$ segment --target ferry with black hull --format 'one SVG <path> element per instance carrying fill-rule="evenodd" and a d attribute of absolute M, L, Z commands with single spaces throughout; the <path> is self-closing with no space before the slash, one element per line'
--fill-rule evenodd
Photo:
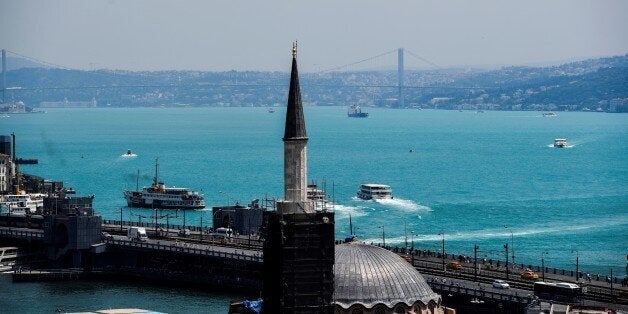
<path fill-rule="evenodd" d="M 158 163 L 156 159 L 155 170 L 155 175 L 152 186 L 147 187 L 143 187 L 141 191 L 137 190 L 125 190 L 124 195 L 127 201 L 128 207 L 154 208 L 165 209 L 200 209 L 205 208 L 205 204 L 204 197 L 197 192 L 187 188 L 166 187 L 163 182 L 158 182 Z"/>

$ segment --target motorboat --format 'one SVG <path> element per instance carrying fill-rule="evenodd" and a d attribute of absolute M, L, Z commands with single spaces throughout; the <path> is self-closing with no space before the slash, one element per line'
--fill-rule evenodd
<path fill-rule="evenodd" d="M 356 105 L 351 105 L 349 108 L 348 113 L 348 117 L 351 117 L 364 118 L 368 117 L 368 113 L 361 110 L 360 106 Z"/>
<path fill-rule="evenodd" d="M 553 112 L 546 112 L 548 113 L 543 113 L 542 116 L 545 117 L 556 117 L 557 115 Z"/>
<path fill-rule="evenodd" d="M 168 209 L 200 209 L 205 208 L 205 204 L 204 197 L 197 192 L 187 188 L 166 187 L 163 182 L 158 182 L 158 160 L 156 160 L 155 167 L 155 174 L 152 186 L 147 187 L 143 187 L 142 190 L 125 190 L 123 193 L 129 207 L 153 208 Z"/>
<path fill-rule="evenodd" d="M 128 149 L 126 153 L 122 154 L 121 157 L 126 158 L 133 158 L 137 157 L 137 154 L 132 153 L 131 149 Z"/>
<path fill-rule="evenodd" d="M 567 140 L 562 138 L 558 138 L 554 140 L 554 142 L 553 146 L 556 148 L 563 148 L 567 147 Z"/>
<path fill-rule="evenodd" d="M 357 197 L 364 200 L 381 199 L 393 199 L 391 187 L 387 185 L 371 183 L 361 184 L 357 193 Z"/>

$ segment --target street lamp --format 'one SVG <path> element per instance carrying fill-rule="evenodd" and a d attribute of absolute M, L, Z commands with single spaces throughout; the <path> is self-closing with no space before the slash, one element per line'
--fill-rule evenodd
<path fill-rule="evenodd" d="M 221 194 L 225 194 L 227 198 L 227 206 L 229 206 L 230 202 L 230 198 L 229 193 L 221 191 L 218 192 Z"/>
<path fill-rule="evenodd" d="M 443 233 L 439 233 L 439 235 L 442 235 L 442 266 L 443 272 L 444 274 L 446 269 L 445 266 L 445 236 L 444 231 Z"/>
<path fill-rule="evenodd" d="M 579 274 L 579 251 L 576 249 L 574 250 L 572 250 L 572 254 L 575 250 L 576 253 L 576 281 L 577 283 L 580 277 Z"/>
<path fill-rule="evenodd" d="M 512 230 L 507 227 L 509 226 L 505 225 L 504 224 L 504 228 L 509 229 L 509 230 L 511 234 L 511 246 L 510 248 L 512 252 L 512 262 L 513 266 L 516 265 L 515 262 L 515 258 L 514 241 L 514 235 Z"/>
<path fill-rule="evenodd" d="M 408 249 L 408 243 L 407 239 L 408 241 L 407 230 L 407 221 L 404 220 L 404 226 L 405 242 L 404 253 L 407 253 Z"/>
<path fill-rule="evenodd" d="M 382 229 L 382 233 L 383 247 L 386 248 L 385 241 L 385 229 L 384 225 L 378 227 Z"/>
<path fill-rule="evenodd" d="M 416 233 L 413 231 L 411 231 L 411 249 L 413 252 L 414 248 L 414 237 Z"/>
<path fill-rule="evenodd" d="M 545 280 L 545 271 L 544 256 L 548 254 L 547 252 L 542 251 L 542 278 L 544 282 Z"/>

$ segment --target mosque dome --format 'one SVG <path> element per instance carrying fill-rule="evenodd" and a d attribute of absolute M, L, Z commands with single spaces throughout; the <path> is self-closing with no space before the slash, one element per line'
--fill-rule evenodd
<path fill-rule="evenodd" d="M 428 308 L 440 308 L 441 297 L 432 290 L 419 272 L 400 256 L 383 248 L 358 242 L 350 242 L 336 245 L 335 249 L 334 280 L 334 290 L 333 297 L 337 313 L 360 308 L 367 310 L 380 308 L 385 312 L 389 312 L 393 308 L 396 314 L 399 309 Z"/>

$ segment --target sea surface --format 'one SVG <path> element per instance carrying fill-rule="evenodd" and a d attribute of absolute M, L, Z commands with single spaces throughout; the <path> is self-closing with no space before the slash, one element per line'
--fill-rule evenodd
<path fill-rule="evenodd" d="M 626 276 L 628 245 L 628 114 L 558 112 L 556 117 L 543 117 L 541 112 L 464 111 L 367 109 L 371 115 L 367 119 L 348 118 L 343 107 L 305 107 L 308 141 L 308 180 L 325 183 L 336 214 L 336 239 L 342 239 L 348 233 L 350 215 L 356 232 L 366 242 L 381 243 L 384 237 L 387 245 L 413 246 L 425 250 L 440 251 L 444 237 L 446 252 L 472 255 L 474 244 L 479 246 L 478 257 L 505 260 L 504 244 L 508 243 L 511 262 L 513 245 L 516 263 L 539 265 L 543 254 L 546 266 L 574 270 L 577 255 L 581 271 L 604 274 Z M 208 210 L 188 211 L 185 216 L 187 225 L 211 222 L 210 207 L 236 203 L 246 204 L 255 199 L 283 197 L 283 134 L 285 107 L 271 114 L 264 108 L 102 108 L 97 109 L 55 109 L 42 114 L 14 115 L 0 119 L 0 134 L 16 133 L 18 157 L 39 159 L 39 165 L 22 165 L 23 172 L 66 183 L 81 195 L 95 195 L 94 209 L 105 218 L 135 220 L 151 218 L 152 210 L 127 209 L 122 193 L 123 189 L 135 189 L 138 169 L 140 187 L 150 184 L 154 175 L 155 158 L 159 158 L 159 179 L 169 186 L 188 187 L 203 192 Z M 388 184 L 393 188 L 394 199 L 386 201 L 362 201 L 355 197 L 359 184 L 368 182 Z M 46 296 L 55 295 L 66 286 L 73 290 L 83 286 L 69 283 L 37 284 L 27 290 Z M 228 296 L 193 294 L 175 302 L 221 303 L 229 302 Z M 128 296 L 139 305 L 144 297 L 167 298 L 172 292 L 158 288 L 146 288 L 147 292 Z M 86 303 L 93 299 L 95 308 L 103 306 L 97 289 L 77 296 Z M 567 138 L 570 147 L 560 149 L 551 147 L 555 138 Z M 130 289 L 128 285 L 106 284 L 106 290 L 121 293 Z M 128 149 L 138 155 L 134 158 L 121 157 Z M 183 214 L 174 212 L 179 222 L 183 223 Z M 151 309 L 164 311 L 163 305 Z M 225 312 L 226 306 L 215 312 Z"/>

